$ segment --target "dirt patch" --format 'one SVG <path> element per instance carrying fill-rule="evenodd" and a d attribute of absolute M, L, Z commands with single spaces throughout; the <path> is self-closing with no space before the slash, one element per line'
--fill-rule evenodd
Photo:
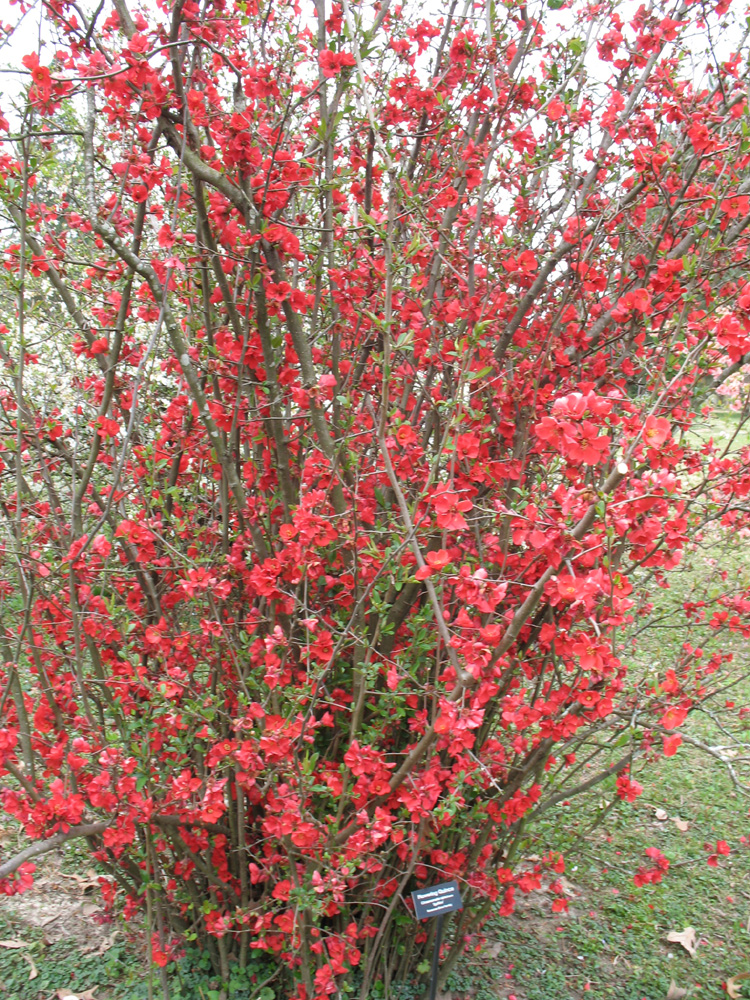
<path fill-rule="evenodd" d="M 32 888 L 23 894 L 2 899 L 0 909 L 6 920 L 19 924 L 19 933 L 24 927 L 41 931 L 45 944 L 50 945 L 63 940 L 70 942 L 72 948 L 84 954 L 93 953 L 103 954 L 113 944 L 117 929 L 105 912 L 101 903 L 97 873 L 92 869 L 80 874 L 63 873 L 60 869 L 61 858 L 52 855 L 37 868 Z"/>

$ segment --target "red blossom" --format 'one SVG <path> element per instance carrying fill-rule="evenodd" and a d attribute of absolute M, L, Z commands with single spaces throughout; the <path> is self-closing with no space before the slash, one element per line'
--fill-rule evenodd
<path fill-rule="evenodd" d="M 650 447 L 659 447 L 670 437 L 671 431 L 669 423 L 665 418 L 659 418 L 652 415 L 646 419 L 644 424 L 643 435 L 644 442 Z"/>
<path fill-rule="evenodd" d="M 676 706 L 671 708 L 664 714 L 660 720 L 660 724 L 667 729 L 676 729 L 684 722 L 688 714 L 688 709 L 683 707 Z"/>
<path fill-rule="evenodd" d="M 460 530 L 467 527 L 466 521 L 462 514 L 474 508 L 471 500 L 447 487 L 439 487 L 430 498 L 430 502 L 435 511 L 437 526 L 446 530 Z"/>
<path fill-rule="evenodd" d="M 331 50 L 323 50 L 319 55 L 319 64 L 324 77 L 329 78 L 334 77 L 340 73 L 344 67 L 350 67 L 355 65 L 355 61 L 354 57 L 351 53 L 343 52 L 334 52 Z"/>

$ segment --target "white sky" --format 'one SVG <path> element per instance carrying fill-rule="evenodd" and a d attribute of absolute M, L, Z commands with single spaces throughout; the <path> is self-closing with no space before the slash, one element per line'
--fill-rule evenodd
<path fill-rule="evenodd" d="M 24 54 L 41 50 L 41 62 L 49 62 L 55 50 L 55 43 L 51 36 L 49 23 L 44 19 L 41 0 L 31 0 L 31 9 L 22 16 L 18 5 L 11 5 L 10 0 L 0 0 L 0 23 L 17 26 L 0 46 L 0 109 L 9 120 L 12 130 L 17 129 L 20 117 L 13 107 L 22 105 L 24 88 L 28 79 L 21 61 Z M 713 47 L 715 57 L 721 61 L 728 59 L 740 38 L 740 26 L 727 26 L 721 31 L 717 18 L 712 17 L 712 29 L 694 32 L 692 37 L 683 42 L 693 70 L 686 68 L 684 72 L 695 80 L 706 75 L 708 45 Z M 542 18 L 548 37 L 556 38 L 571 31 L 574 26 L 576 9 L 564 11 L 549 10 L 546 0 L 528 0 L 529 16 Z M 600 61 L 596 52 L 596 36 L 592 35 L 585 62 L 591 83 L 605 84 L 612 76 L 614 67 Z M 428 18 L 434 22 L 447 6 L 447 0 L 427 0 L 409 7 L 407 0 L 403 17 Z M 626 26 L 641 5 L 640 0 L 623 0 L 616 8 Z M 538 75 L 539 57 L 532 53 L 521 70 L 525 77 Z M 142 7 L 154 9 L 153 0 L 129 0 L 132 12 Z M 737 12 L 734 16 L 744 29 L 744 14 L 739 10 L 748 0 L 740 0 L 734 4 Z M 484 35 L 485 28 L 483 16 L 474 16 L 475 33 Z M 538 113 L 534 131 L 541 134 L 546 126 L 543 113 Z M 304 21 L 308 9 L 312 20 L 313 0 L 301 0 Z M 660 0 L 660 7 L 665 14 L 674 9 L 677 3 Z M 95 0 L 82 0 L 80 7 L 85 11 L 96 8 Z M 100 16 L 101 22 L 111 8 L 111 0 L 105 0 L 106 5 Z M 426 57 L 417 64 L 418 72 L 427 68 Z M 460 3 L 456 12 L 465 5 Z M 163 60 L 163 54 L 156 59 Z"/>
<path fill-rule="evenodd" d="M 42 62 L 48 61 L 52 54 L 49 26 L 43 18 L 41 0 L 32 0 L 31 7 L 27 14 L 22 16 L 18 4 L 11 5 L 10 0 L 0 0 L 0 22 L 7 27 L 14 26 L 13 32 L 0 46 L 0 105 L 7 114 L 9 102 L 20 93 L 23 79 L 21 59 L 24 54 L 37 51 L 41 42 L 43 51 Z M 705 53 L 709 40 L 719 60 L 727 59 L 738 39 L 737 30 L 720 30 L 714 17 L 713 31 L 696 32 L 688 45 L 696 63 L 695 69 L 699 73 L 704 70 L 706 60 Z M 557 11 L 548 9 L 546 3 L 532 0 L 528 7 L 532 16 L 542 17 L 549 36 L 567 31 L 573 26 L 575 10 Z M 438 0 L 427 0 L 413 9 L 421 16 L 435 21 L 447 4 Z M 595 51 L 586 59 L 588 71 L 598 79 L 609 76 L 612 71 L 611 66 L 603 66 L 596 56 Z M 640 0 L 622 0 L 616 7 L 626 25 L 641 5 Z M 743 20 L 747 11 L 740 12 L 741 3 L 734 3 L 737 18 Z M 483 18 L 476 18 L 476 31 L 483 34 Z M 133 2 L 131 6 L 132 11 L 152 5 Z M 664 1 L 662 8 L 665 15 L 674 5 Z M 92 5 L 90 1 L 79 4 L 85 12 Z M 302 0 L 312 7 L 313 0 Z M 100 16 L 100 21 L 106 14 L 106 9 Z"/>

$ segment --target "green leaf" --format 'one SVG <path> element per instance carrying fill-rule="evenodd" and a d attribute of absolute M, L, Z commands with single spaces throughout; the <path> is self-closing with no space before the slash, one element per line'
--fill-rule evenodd
<path fill-rule="evenodd" d="M 405 256 L 409 257 L 413 255 L 419 251 L 422 247 L 422 243 L 419 237 L 415 235 L 408 246 L 405 251 Z"/>
<path fill-rule="evenodd" d="M 383 228 L 381 223 L 360 208 L 358 214 L 359 219 L 367 225 L 379 231 Z"/>
<path fill-rule="evenodd" d="M 569 40 L 567 48 L 573 55 L 578 56 L 584 51 L 584 44 L 582 39 L 576 37 Z M 552 6 L 551 2 L 549 6 Z M 562 4 L 558 5 L 562 7 Z"/>

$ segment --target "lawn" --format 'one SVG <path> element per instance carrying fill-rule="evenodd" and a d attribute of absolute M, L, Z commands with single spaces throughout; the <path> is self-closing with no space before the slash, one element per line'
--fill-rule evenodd
<path fill-rule="evenodd" d="M 725 983 L 734 976 L 736 997 L 750 997 L 750 982 L 736 978 L 750 971 L 750 824 L 747 820 L 747 802 L 741 800 L 719 763 L 684 745 L 677 756 L 652 769 L 643 795 L 635 804 L 622 806 L 579 844 L 567 874 L 572 894 L 567 915 L 552 914 L 542 893 L 531 893 L 513 917 L 494 921 L 487 930 L 488 946 L 456 975 L 450 985 L 454 996 L 513 998 L 520 1000 L 610 1000 L 665 1000 L 674 981 L 673 998 L 727 998 Z M 670 868 L 661 884 L 636 888 L 632 879 L 646 848 L 655 845 L 670 859 Z M 693 956 L 678 943 L 667 943 L 668 932 L 680 932 L 693 927 L 697 946 Z M 705 844 L 728 838 L 732 852 L 711 866 Z"/>

